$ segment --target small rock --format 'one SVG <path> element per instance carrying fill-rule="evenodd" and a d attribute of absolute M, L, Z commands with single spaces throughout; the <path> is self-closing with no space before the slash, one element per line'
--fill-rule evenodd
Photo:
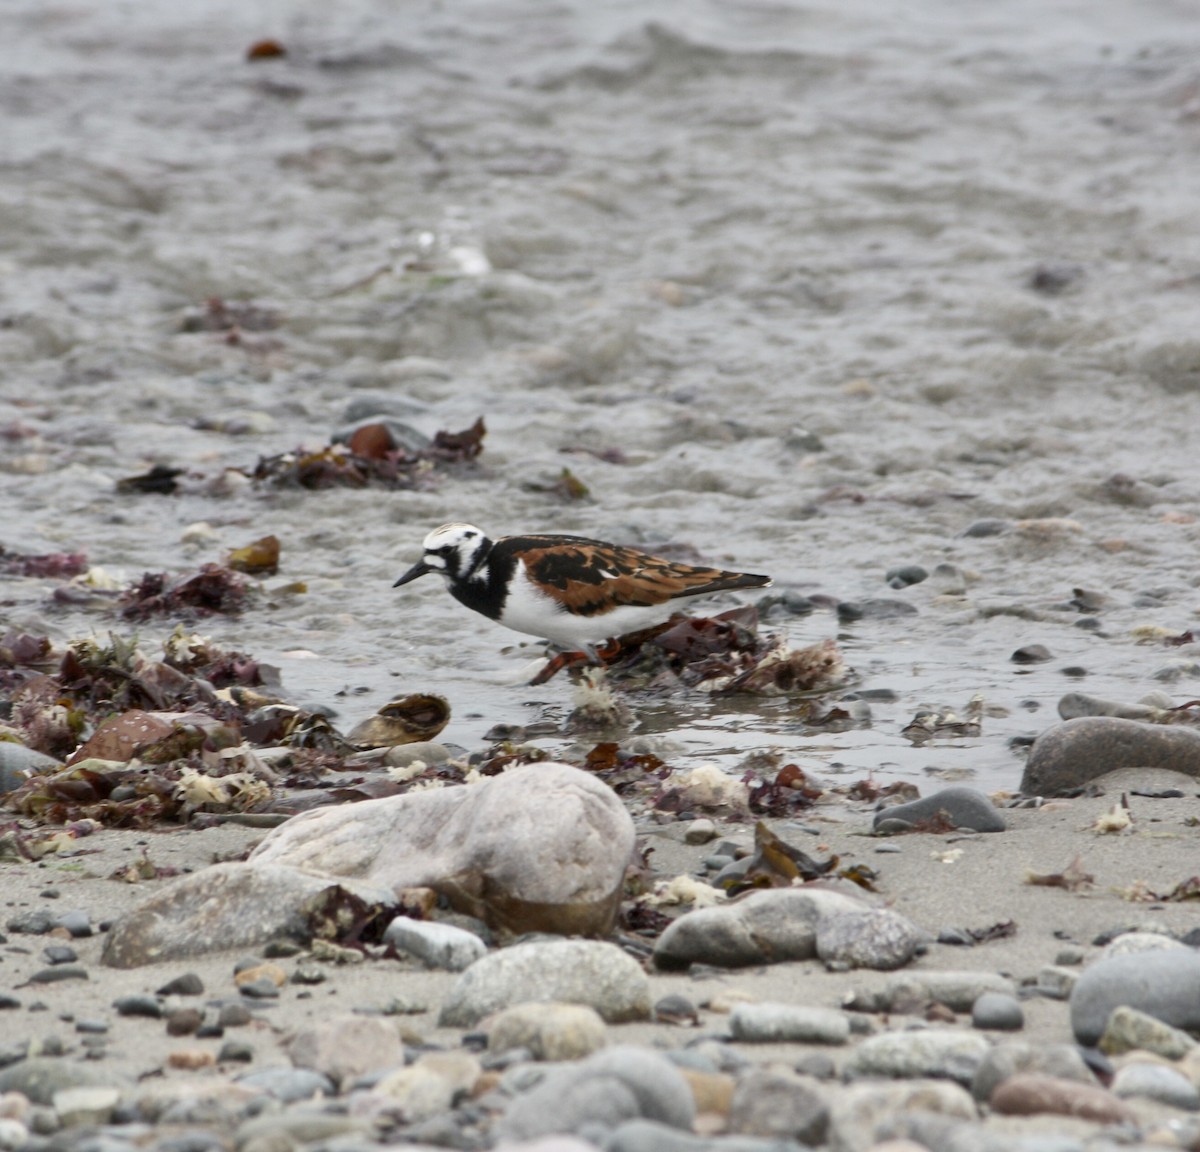
<path fill-rule="evenodd" d="M 235 1003 L 222 1004 L 219 1010 L 217 1023 L 222 1028 L 237 1027 L 246 1025 L 253 1019 L 253 1015 L 243 1003 Z"/>
<path fill-rule="evenodd" d="M 322 1073 L 302 1068 L 273 1067 L 247 1073 L 238 1077 L 236 1083 L 240 1086 L 271 1097 L 285 1104 L 316 1098 L 337 1096 L 337 1088 L 332 1079 Z"/>
<path fill-rule="evenodd" d="M 730 1030 L 735 1041 L 751 1043 L 775 1043 L 786 1042 L 840 1045 L 848 1041 L 850 1034 L 849 1022 L 845 1013 L 832 1009 L 780 1003 L 741 1003 L 734 1007 L 730 1015 Z"/>
<path fill-rule="evenodd" d="M 89 938 L 93 933 L 89 914 L 81 910 L 70 910 L 55 917 L 55 927 L 65 928 L 72 938 Z"/>
<path fill-rule="evenodd" d="M 384 934 L 384 943 L 394 945 L 398 950 L 415 956 L 431 967 L 454 971 L 463 971 L 487 953 L 487 946 L 477 935 L 453 925 L 432 921 L 420 921 L 402 916 L 392 920 Z"/>
<path fill-rule="evenodd" d="M 200 977 L 192 972 L 188 972 L 172 979 L 157 990 L 157 996 L 191 996 L 204 994 L 204 984 Z"/>
<path fill-rule="evenodd" d="M 1094 1084 L 1084 1084 L 1071 1080 L 1060 1080 L 1040 1074 L 1019 1073 L 997 1085 L 988 1102 L 994 1112 L 1010 1115 L 1036 1115 L 1046 1113 L 1077 1117 L 1101 1124 L 1134 1124 L 1137 1120 L 1134 1111 L 1108 1091 Z"/>
<path fill-rule="evenodd" d="M 809 1146 L 824 1144 L 829 1124 L 828 1090 L 817 1082 L 781 1069 L 753 1067 L 738 1079 L 730 1106 L 728 1126 L 731 1132 L 782 1140 L 794 1140 Z"/>
<path fill-rule="evenodd" d="M 692 845 L 698 845 L 707 843 L 717 837 L 718 831 L 715 822 L 707 818 L 699 818 L 690 822 L 685 831 L 685 842 Z"/>
<path fill-rule="evenodd" d="M 869 1080 L 848 1085 L 832 1096 L 830 1111 L 829 1146 L 839 1152 L 866 1152 L 876 1144 L 876 1132 L 895 1117 L 914 1111 L 974 1122 L 978 1114 L 974 1100 L 961 1086 L 947 1081 L 924 1080 L 890 1083 Z M 973 1146 L 966 1143 L 956 1146 L 965 1149 Z"/>
<path fill-rule="evenodd" d="M 190 1035 L 198 1029 L 203 1021 L 203 1012 L 193 1007 L 176 1009 L 167 1016 L 166 1028 L 168 1035 L 175 1036 Z"/>
<path fill-rule="evenodd" d="M 1151 1100 L 1187 1111 L 1200 1111 L 1200 1090 L 1184 1075 L 1172 1067 L 1140 1062 L 1127 1064 L 1118 1071 L 1112 1081 L 1111 1092 L 1119 1098 L 1137 1097 Z"/>
<path fill-rule="evenodd" d="M 1071 968 L 1065 968 L 1058 966 L 1044 966 L 1037 972 L 1036 989 L 1038 994 L 1049 999 L 1065 1000 L 1069 998 L 1079 978 L 1079 972 Z"/>
<path fill-rule="evenodd" d="M 163 1016 L 163 1005 L 159 997 L 142 994 L 133 994 L 120 997 L 113 1002 L 112 1006 L 120 1016 L 139 1016 L 157 1019 Z"/>
<path fill-rule="evenodd" d="M 1011 654 L 1010 661 L 1019 664 L 1032 664 L 1046 662 L 1053 659 L 1051 652 L 1044 644 L 1032 644 L 1018 648 Z"/>
<path fill-rule="evenodd" d="M 403 1064 L 403 1049 L 395 1026 L 381 1018 L 355 1015 L 339 1015 L 324 1019 L 299 1031 L 288 1040 L 285 1050 L 295 1066 L 320 1072 L 339 1084 L 350 1081 L 368 1071 Z"/>
<path fill-rule="evenodd" d="M 1094 1045 L 1103 1033 L 1113 1010 L 1121 1005 L 1134 1008 L 1176 1028 L 1191 1032 L 1200 1029 L 1200 954 L 1188 948 L 1125 955 L 1095 962 L 1080 975 L 1070 997 L 1071 1024 L 1080 1044 Z"/>
<path fill-rule="evenodd" d="M 839 622 L 849 623 L 861 620 L 881 620 L 894 619 L 912 616 L 918 613 L 916 606 L 905 601 L 882 598 L 868 598 L 858 601 L 843 601 L 838 603 L 836 611 Z"/>
<path fill-rule="evenodd" d="M 913 564 L 896 567 L 886 570 L 885 579 L 890 588 L 898 589 L 914 585 L 924 582 L 928 577 L 928 571 L 921 566 Z"/>
<path fill-rule="evenodd" d="M 942 1004 L 957 1013 L 971 1011 L 978 998 L 988 991 L 1015 998 L 1017 989 L 1013 981 L 997 973 L 972 970 L 946 970 L 905 973 L 890 977 L 882 989 L 871 992 L 856 991 L 849 996 L 844 1006 L 858 1011 L 881 1012 L 912 1011 L 927 1002 Z"/>
<path fill-rule="evenodd" d="M 679 994 L 669 994 L 655 1002 L 652 1012 L 655 1022 L 685 1026 L 699 1026 L 699 1016 L 696 1006 L 686 997 Z"/>
<path fill-rule="evenodd" d="M 1165 726 L 1105 716 L 1086 716 L 1063 722 L 1041 733 L 1030 750 L 1020 787 L 1025 795 L 1053 795 L 1083 787 L 1108 772 L 1127 767 L 1157 767 L 1200 778 L 1200 731 L 1179 725 Z"/>
<path fill-rule="evenodd" d="M 904 916 L 887 907 L 821 916 L 817 927 L 816 948 L 818 957 L 830 968 L 863 968 L 885 971 L 902 967 L 913 958 L 926 936 Z"/>
<path fill-rule="evenodd" d="M 239 968 L 234 974 L 234 983 L 243 992 L 248 986 L 265 980 L 277 989 L 283 986 L 287 981 L 287 973 L 278 965 L 268 963 L 256 964 Z"/>
<path fill-rule="evenodd" d="M 482 1073 L 479 1061 L 469 1054 L 460 1052 L 433 1052 L 423 1056 L 414 1063 L 388 1075 L 376 1083 L 374 1091 L 388 1098 L 401 1113 L 406 1123 L 425 1121 L 449 1110 L 459 1097 L 467 1096 Z"/>
<path fill-rule="evenodd" d="M 1017 1031 L 1024 1027 L 1024 1012 L 1019 1002 L 1015 997 L 993 992 L 985 992 L 977 999 L 972 1007 L 972 1026 L 980 1030 Z"/>
<path fill-rule="evenodd" d="M 36 971 L 27 978 L 26 984 L 48 984 L 59 983 L 69 980 L 89 980 L 89 974 L 84 966 L 63 964 Z"/>
<path fill-rule="evenodd" d="M 874 825 L 877 829 L 883 820 L 901 820 L 914 825 L 935 819 L 940 812 L 945 812 L 952 826 L 958 828 L 967 828 L 984 833 L 1005 831 L 1008 825 L 988 796 L 979 790 L 962 786 L 953 786 L 914 801 L 881 809 L 875 814 Z"/>
<path fill-rule="evenodd" d="M 527 1001 L 557 1001 L 589 1005 L 604 1019 L 612 1023 L 649 1018 L 651 1003 L 649 981 L 637 962 L 611 943 L 585 940 L 560 940 L 518 944 L 483 957 L 460 976 L 438 1015 L 441 1027 L 471 1027 L 488 1014 L 510 1005 Z"/>
<path fill-rule="evenodd" d="M 49 964 L 54 965 L 73 963 L 78 960 L 78 955 L 74 949 L 66 945 L 51 945 L 43 949 L 43 955 Z"/>
<path fill-rule="evenodd" d="M 783 888 L 751 893 L 734 903 L 691 911 L 673 921 L 655 943 L 654 961 L 659 968 L 678 969 L 697 962 L 722 967 L 734 967 L 814 958 L 817 950 L 817 926 L 823 916 L 865 910 L 871 907 L 858 899 L 831 890 Z"/>
<path fill-rule="evenodd" d="M 494 1130 L 501 1141 L 533 1140 L 553 1133 L 576 1133 L 592 1124 L 611 1129 L 626 1120 L 644 1118 L 690 1132 L 696 1109 L 686 1079 L 666 1057 L 652 1050 L 620 1045 L 600 1052 L 578 1063 L 564 1066 L 549 1073 L 535 1088 L 516 1097 Z"/>
<path fill-rule="evenodd" d="M 237 1040 L 229 1040 L 222 1045 L 217 1056 L 218 1063 L 249 1063 L 253 1061 L 254 1055 L 254 1049 L 248 1042 Z"/>
<path fill-rule="evenodd" d="M 991 1048 L 985 1055 L 971 1082 L 971 1093 L 977 1101 L 986 1102 L 999 1084 L 1018 1073 L 1027 1073 L 1062 1080 L 1070 1080 L 1085 1084 L 1095 1084 L 1094 1076 L 1075 1046 L 1066 1044 L 1034 1045 L 1017 1041 L 1007 1041 Z"/>
<path fill-rule="evenodd" d="M 607 1028 L 602 1018 L 592 1008 L 577 1004 L 555 1003 L 523 1003 L 503 1010 L 493 1018 L 488 1033 L 488 1051 L 525 1048 L 534 1060 L 565 1061 L 581 1059 L 602 1048 L 607 1042 Z"/>
<path fill-rule="evenodd" d="M 66 1128 L 108 1124 L 120 1097 L 120 1091 L 116 1087 L 100 1086 L 80 1086 L 61 1090 L 54 1093 L 52 1103 L 61 1125 Z"/>
<path fill-rule="evenodd" d="M 966 1084 L 970 1083 L 990 1046 L 987 1039 L 975 1033 L 945 1029 L 929 1028 L 917 1031 L 880 1033 L 863 1040 L 849 1056 L 843 1068 L 843 1076 L 848 1080 L 876 1077 L 907 1079 L 926 1077 L 950 1079 Z"/>
<path fill-rule="evenodd" d="M 1149 1051 L 1168 1060 L 1180 1060 L 1198 1044 L 1185 1032 L 1166 1024 L 1146 1013 L 1124 1005 L 1119 1005 L 1111 1012 L 1097 1046 L 1106 1054 L 1112 1057 L 1131 1050 Z"/>
<path fill-rule="evenodd" d="M 279 995 L 279 987 L 272 976 L 268 974 L 264 974 L 251 981 L 241 984 L 238 989 L 242 995 L 252 999 L 277 999 Z"/>
<path fill-rule="evenodd" d="M 1106 944 L 1094 962 L 1100 962 L 1117 956 L 1156 951 L 1178 949 L 1186 947 L 1182 942 L 1158 932 L 1134 931 L 1126 931 L 1117 935 Z"/>
<path fill-rule="evenodd" d="M 40 1105 L 51 1105 L 57 1092 L 79 1087 L 112 1087 L 104 1076 L 93 1069 L 70 1061 L 52 1057 L 33 1056 L 0 1070 L 0 1093 L 19 1092 L 31 1102 Z"/>

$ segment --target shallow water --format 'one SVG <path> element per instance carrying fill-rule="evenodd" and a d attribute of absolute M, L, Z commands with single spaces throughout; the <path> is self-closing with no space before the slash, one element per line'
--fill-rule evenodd
<path fill-rule="evenodd" d="M 307 594 L 273 594 L 238 621 L 205 620 L 201 630 L 279 665 L 294 700 L 333 706 L 347 725 L 400 691 L 443 691 L 456 712 L 446 737 L 475 748 L 489 727 L 570 711 L 566 682 L 530 689 L 510 683 L 534 650 L 452 602 L 434 580 L 392 591 L 430 526 L 469 518 L 493 533 L 558 529 L 629 542 L 686 542 L 705 558 L 775 575 L 777 587 L 853 600 L 882 595 L 912 602 L 918 615 L 839 627 L 831 611 L 768 622 L 798 645 L 837 635 L 861 688 L 894 690 L 867 730 L 809 734 L 779 702 L 656 701 L 642 708 L 643 730 L 664 734 L 679 763 L 776 746 L 818 775 L 969 773 L 985 788 L 1016 787 L 1022 764 L 1007 742 L 1042 730 L 1069 689 L 1132 700 L 1158 687 L 1185 701 L 1197 692 L 1197 648 L 1167 648 L 1136 628 L 1181 632 L 1196 623 L 1200 258 L 1194 191 L 1200 184 L 1200 31 L 1189 3 L 838 3 L 390 3 L 76 2 L 9 0 L 0 74 L 0 431 L 1 544 L 25 552 L 78 548 L 108 571 L 184 570 L 271 531 L 283 541 L 283 567 L 267 590 L 303 579 Z M 282 492 L 216 484 L 223 470 L 327 437 L 377 407 L 427 432 L 489 422 L 481 467 L 421 491 Z M 6 623 L 67 638 L 112 626 L 111 615 L 53 606 L 46 581 L 9 580 L 3 587 Z M 221 333 L 180 331 L 183 315 L 213 296 L 275 308 L 282 323 L 229 344 Z M 899 732 L 921 706 L 963 708 L 977 692 L 987 703 L 981 736 L 913 747 Z M 186 493 L 172 497 L 116 495 L 113 482 L 158 461 L 190 469 Z M 899 564 L 954 565 L 963 573 L 892 593 L 883 573 Z M 592 491 L 591 501 L 570 504 L 542 490 L 567 465 Z M 1077 586 L 1109 596 L 1091 633 L 1069 603 Z M 1021 668 L 1009 654 L 1034 641 L 1051 648 L 1050 663 Z M 962 535 L 986 518 L 1033 522 L 993 537 Z M 271 35 L 288 56 L 248 63 L 245 49 Z M 217 538 L 189 546 L 183 530 L 203 520 Z M 624 465 L 563 449 L 620 449 Z M 170 622 L 141 629 L 152 647 Z"/>

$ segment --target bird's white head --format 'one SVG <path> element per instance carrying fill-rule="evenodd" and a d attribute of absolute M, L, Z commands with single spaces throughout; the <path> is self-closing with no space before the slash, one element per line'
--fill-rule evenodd
<path fill-rule="evenodd" d="M 423 542 L 424 558 L 395 582 L 394 587 L 402 585 L 430 572 L 437 572 L 449 584 L 470 579 L 479 569 L 491 548 L 492 543 L 483 531 L 472 525 L 461 523 L 451 523 L 442 526 L 429 533 Z"/>

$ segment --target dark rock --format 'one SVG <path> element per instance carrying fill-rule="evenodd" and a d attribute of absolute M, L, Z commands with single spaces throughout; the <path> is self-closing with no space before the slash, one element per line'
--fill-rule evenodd
<path fill-rule="evenodd" d="M 1051 653 L 1045 645 L 1039 644 L 1024 645 L 1012 653 L 1010 660 L 1018 664 L 1032 664 L 1046 662 L 1053 658 Z"/>
<path fill-rule="evenodd" d="M 1012 522 L 1007 520 L 999 519 L 983 519 L 972 523 L 962 533 L 963 537 L 981 538 L 1001 535 L 1011 530 Z"/>
<path fill-rule="evenodd" d="M 157 995 L 162 996 L 176 995 L 181 996 L 201 995 L 204 991 L 204 983 L 196 973 L 188 972 L 172 979 L 157 990 Z"/>
<path fill-rule="evenodd" d="M 907 565 L 889 569 L 885 575 L 885 580 L 891 588 L 898 589 L 924 582 L 928 577 L 928 571 L 919 565 Z"/>
<path fill-rule="evenodd" d="M 199 1009 L 192 1007 L 178 1009 L 168 1015 L 166 1025 L 167 1033 L 172 1036 L 180 1036 L 193 1034 L 199 1028 L 203 1020 L 203 1014 Z"/>
<path fill-rule="evenodd" d="M 78 955 L 74 949 L 66 945 L 52 945 L 43 949 L 43 957 L 52 965 L 75 963 L 78 959 Z"/>
<path fill-rule="evenodd" d="M 1068 720 L 1045 731 L 1035 742 L 1029 754 L 1019 790 L 1026 794 L 1052 795 L 1084 787 L 1102 775 L 1121 768 L 1158 767 L 1200 778 L 1200 731 L 1186 727 L 1154 725 L 1121 718 L 1088 716 Z"/>
<path fill-rule="evenodd" d="M 163 1004 L 157 997 L 143 994 L 132 994 L 118 998 L 113 1003 L 113 1007 L 120 1016 L 139 1016 L 157 1019 L 163 1017 Z"/>
<path fill-rule="evenodd" d="M 29 976 L 27 980 L 27 984 L 48 984 L 77 979 L 82 980 L 89 980 L 89 974 L 84 966 L 62 964 L 37 971 Z"/>
<path fill-rule="evenodd" d="M 860 601 L 841 601 L 837 607 L 837 615 L 840 622 L 852 622 L 860 620 L 884 620 L 912 616 L 918 614 L 916 606 L 904 601 L 880 598 L 868 598 Z"/>

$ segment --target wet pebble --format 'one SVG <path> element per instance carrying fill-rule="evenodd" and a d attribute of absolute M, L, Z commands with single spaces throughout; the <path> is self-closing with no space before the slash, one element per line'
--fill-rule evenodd
<path fill-rule="evenodd" d="M 1121 1098 L 1137 1097 L 1151 1100 L 1187 1111 L 1200 1111 L 1200 1091 L 1185 1075 L 1173 1068 L 1154 1063 L 1128 1063 L 1118 1070 L 1112 1081 L 1111 1090 L 1114 1095 Z"/>
<path fill-rule="evenodd" d="M 974 1033 L 947 1029 L 929 1028 L 913 1031 L 880 1033 L 862 1040 L 848 1058 L 843 1067 L 843 1076 L 848 1080 L 876 1077 L 900 1079 L 927 1077 L 950 1079 L 965 1084 L 970 1083 L 989 1048 L 987 1039 Z"/>
<path fill-rule="evenodd" d="M 976 789 L 963 786 L 953 786 L 905 804 L 895 805 L 881 809 L 875 814 L 873 827 L 878 831 L 883 824 L 898 821 L 910 827 L 936 818 L 940 812 L 945 812 L 953 826 L 985 833 L 1004 831 L 1008 827 L 1004 817 L 995 807 L 987 795 Z"/>
<path fill-rule="evenodd" d="M 885 580 L 892 589 L 899 589 L 918 584 L 925 581 L 929 575 L 926 569 L 919 565 L 911 564 L 888 569 L 885 575 Z"/>
<path fill-rule="evenodd" d="M 770 1002 L 737 1004 L 730 1015 L 729 1026 L 734 1040 L 749 1043 L 777 1043 L 786 1042 L 843 1045 L 850 1038 L 850 1025 L 845 1013 L 834 1009 L 812 1006 Z"/>
<path fill-rule="evenodd" d="M 1019 1002 L 1015 997 L 993 992 L 988 992 L 981 995 L 972 1006 L 972 1026 L 980 1030 L 1017 1031 L 1024 1027 L 1024 1012 Z"/>
<path fill-rule="evenodd" d="M 461 975 L 441 1009 L 439 1022 L 442 1027 L 469 1027 L 491 1013 L 507 1006 L 529 1000 L 555 1000 L 588 1005 L 608 1022 L 648 1019 L 652 1003 L 649 982 L 639 964 L 616 946 L 605 942 L 581 940 L 548 940 L 518 944 L 483 957 Z"/>
<path fill-rule="evenodd" d="M 1013 663 L 1022 664 L 1033 664 L 1046 662 L 1054 658 L 1046 645 L 1038 644 L 1030 644 L 1018 648 L 1011 654 L 1010 659 Z"/>
<path fill-rule="evenodd" d="M 1200 731 L 1178 726 L 1164 726 L 1105 716 L 1086 716 L 1065 721 L 1041 733 L 1031 748 L 1019 789 L 1026 795 L 1052 795 L 1083 787 L 1108 772 L 1127 767 L 1154 767 L 1167 769 L 1194 777 L 1200 776 Z"/>
<path fill-rule="evenodd" d="M 453 925 L 434 921 L 420 921 L 405 917 L 396 917 L 389 925 L 384 934 L 384 943 L 393 945 L 398 950 L 415 956 L 431 967 L 454 971 L 463 971 L 487 953 L 487 946 L 477 935 Z"/>
<path fill-rule="evenodd" d="M 1094 1045 L 1103 1033 L 1113 1010 L 1121 1006 L 1132 1007 L 1174 1027 L 1189 1031 L 1200 1030 L 1200 953 L 1187 948 L 1122 955 L 1095 962 L 1084 970 L 1074 987 L 1070 1000 L 1071 1024 L 1079 1043 Z"/>
<path fill-rule="evenodd" d="M 916 606 L 906 601 L 883 598 L 868 598 L 858 601 L 842 601 L 837 606 L 837 617 L 840 622 L 847 623 L 863 620 L 884 620 L 895 619 L 917 615 L 918 611 Z"/>
<path fill-rule="evenodd" d="M 559 1003 L 523 1003 L 505 1009 L 494 1016 L 488 1031 L 488 1047 L 491 1052 L 524 1047 L 532 1059 L 547 1061 L 564 1061 L 581 1059 L 604 1047 L 607 1042 L 607 1026 L 595 1010 L 584 1005 Z"/>
<path fill-rule="evenodd" d="M 738 1078 L 730 1105 L 728 1127 L 734 1133 L 797 1141 L 805 1145 L 816 1146 L 825 1142 L 829 1124 L 828 1090 L 816 1081 L 780 1068 L 754 1066 Z"/>
<path fill-rule="evenodd" d="M 623 1121 L 644 1118 L 689 1132 L 696 1112 L 693 1097 L 684 1076 L 665 1056 L 644 1048 L 619 1046 L 604 1050 L 580 1062 L 554 1069 L 538 1085 L 516 1097 L 495 1128 L 500 1140 L 531 1140 L 553 1133 L 576 1133 L 594 1125 L 602 1131 L 616 1127 Z"/>

